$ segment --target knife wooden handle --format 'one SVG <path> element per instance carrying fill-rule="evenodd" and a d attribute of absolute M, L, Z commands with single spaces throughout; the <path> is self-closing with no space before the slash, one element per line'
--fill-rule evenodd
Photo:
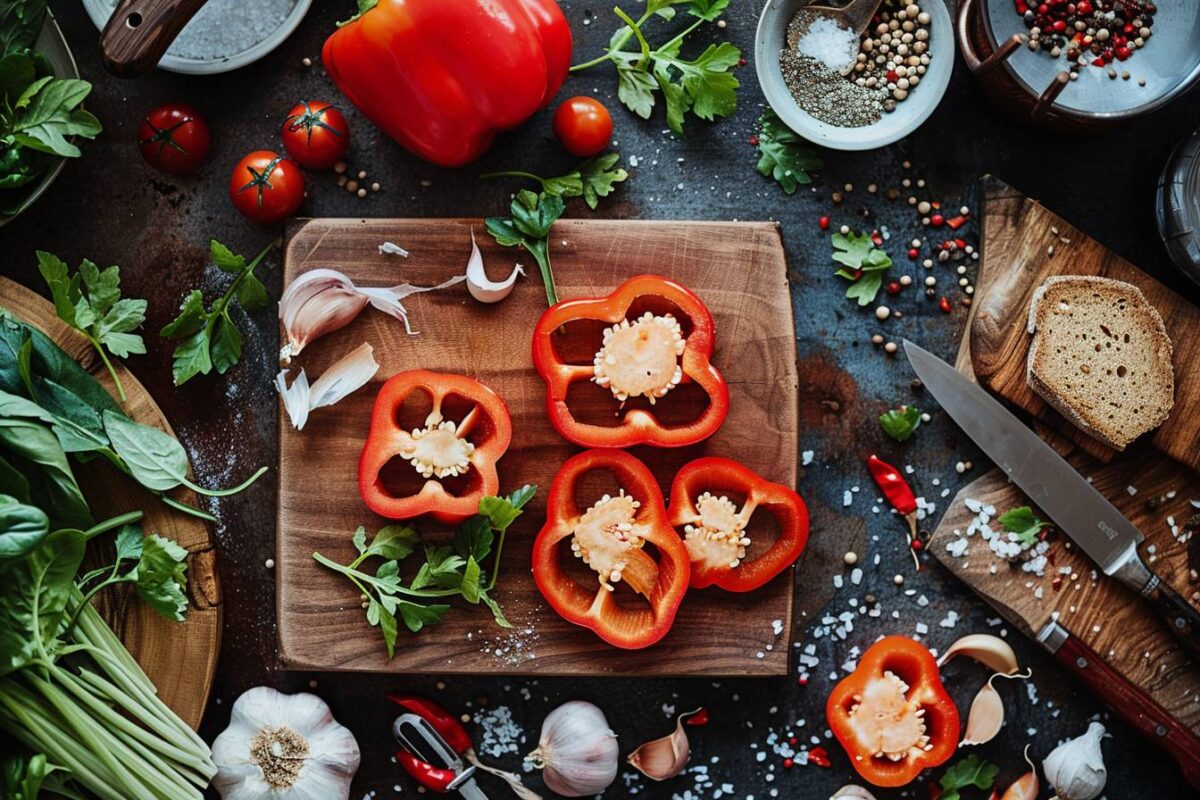
<path fill-rule="evenodd" d="M 152 70 L 157 64 L 178 34 L 204 4 L 207 0 L 119 0 L 113 14 L 102 32 L 100 41 L 104 65 L 111 74 L 118 77 L 136 77 Z"/>
<path fill-rule="evenodd" d="M 1159 579 L 1156 586 L 1145 594 L 1148 599 L 1163 618 L 1167 626 L 1180 642 L 1190 653 L 1193 659 L 1200 663 L 1200 614 L 1172 588 L 1164 580 Z"/>
<path fill-rule="evenodd" d="M 1097 654 L 1074 636 L 1070 636 L 1054 653 L 1055 657 L 1105 700 L 1122 718 L 1140 733 L 1166 751 L 1178 763 L 1188 784 L 1200 790 L 1200 739 L 1145 694 L 1132 685 Z"/>

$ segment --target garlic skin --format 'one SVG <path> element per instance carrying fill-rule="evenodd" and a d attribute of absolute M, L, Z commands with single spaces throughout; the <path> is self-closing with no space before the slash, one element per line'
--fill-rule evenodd
<path fill-rule="evenodd" d="M 1047 781 L 1054 788 L 1057 800 L 1093 800 L 1101 794 L 1107 781 L 1107 772 L 1101 749 L 1101 740 L 1107 736 L 1105 727 L 1098 722 L 1091 722 L 1087 731 L 1079 737 L 1060 744 L 1043 760 L 1043 771 Z"/>
<path fill-rule="evenodd" d="M 524 268 L 518 263 L 504 281 L 496 282 L 489 279 L 484 267 L 481 253 L 477 245 L 472 228 L 471 233 L 472 251 L 465 271 L 468 291 L 475 300 L 487 304 L 499 302 L 510 295 L 515 285 L 516 277 L 525 275 Z"/>
<path fill-rule="evenodd" d="M 939 669 L 959 654 L 971 658 L 997 672 L 1008 674 L 1016 673 L 1019 669 L 1017 658 L 1010 645 L 1004 640 L 990 634 L 969 634 L 955 641 L 936 661 Z"/>
<path fill-rule="evenodd" d="M 861 786 L 850 784 L 840 788 L 831 796 L 830 800 L 876 800 L 873 794 Z"/>
<path fill-rule="evenodd" d="M 1040 788 L 1036 769 L 1028 756 L 1029 746 L 1027 745 L 1024 752 L 1024 759 L 1031 769 L 1009 786 L 999 800 L 1037 800 L 1038 793 Z"/>
<path fill-rule="evenodd" d="M 306 693 L 285 695 L 269 687 L 255 687 L 243 693 L 233 705 L 229 727 L 218 736 L 212 745 L 213 759 L 219 770 L 211 783 L 224 800 L 348 800 L 352 779 L 360 763 L 359 746 L 350 731 L 335 721 L 327 705 L 317 696 Z"/>
<path fill-rule="evenodd" d="M 363 386 L 377 373 L 379 366 L 373 355 L 373 348 L 369 343 L 364 343 L 334 363 L 310 386 L 304 368 L 289 388 L 286 382 L 289 370 L 284 369 L 276 376 L 275 386 L 282 399 L 284 408 L 296 430 L 303 430 L 311 410 L 332 405 Z"/>
<path fill-rule="evenodd" d="M 686 766 L 690 757 L 690 742 L 683 725 L 686 719 L 699 713 L 704 709 L 698 709 L 678 715 L 675 730 L 666 736 L 644 743 L 628 756 L 627 762 L 648 777 L 657 781 L 667 780 L 680 774 Z"/>
<path fill-rule="evenodd" d="M 525 760 L 543 771 L 543 780 L 550 790 L 564 797 L 581 797 L 601 794 L 617 777 L 619 750 L 615 734 L 611 730 L 603 713 L 596 705 L 583 701 L 571 701 L 558 707 L 548 715 L 542 726 L 538 747 L 526 756 Z"/>

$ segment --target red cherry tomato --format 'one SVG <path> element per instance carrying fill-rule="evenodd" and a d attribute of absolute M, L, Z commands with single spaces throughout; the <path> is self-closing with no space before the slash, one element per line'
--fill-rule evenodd
<path fill-rule="evenodd" d="M 319 101 L 303 101 L 293 107 L 283 124 L 282 137 L 284 145 L 289 155 L 302 166 L 313 169 L 326 169 L 333 166 L 345 153 L 349 147 L 350 131 L 344 116 L 334 105 Z"/>
<path fill-rule="evenodd" d="M 304 200 L 304 178 L 300 169 L 293 161 L 272 151 L 260 150 L 250 153 L 241 160 L 234 169 L 230 179 L 229 190 L 235 208 L 251 220 L 265 224 L 274 223 L 295 213 Z"/>
<path fill-rule="evenodd" d="M 575 156 L 583 158 L 590 157 L 599 153 L 610 143 L 613 129 L 613 122 L 608 110 L 603 104 L 592 98 L 584 96 L 576 96 L 566 100 L 556 109 L 553 119 L 553 126 L 555 134 L 567 151 Z"/>
<path fill-rule="evenodd" d="M 183 175 L 194 171 L 203 161 L 210 147 L 210 133 L 207 124 L 195 109 L 182 103 L 168 103 L 152 109 L 139 125 L 138 134 L 139 148 L 146 161 L 157 170 L 174 175 Z"/>

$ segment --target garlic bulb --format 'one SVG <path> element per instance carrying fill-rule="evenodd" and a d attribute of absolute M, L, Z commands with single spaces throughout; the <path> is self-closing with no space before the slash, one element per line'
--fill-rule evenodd
<path fill-rule="evenodd" d="M 350 731 L 335 721 L 327 705 L 317 696 L 306 693 L 286 695 L 268 687 L 255 687 L 243 693 L 233 705 L 229 727 L 217 737 L 212 746 L 213 760 L 219 769 L 212 783 L 224 800 L 347 800 L 351 782 L 360 762 L 359 746 Z"/>
<path fill-rule="evenodd" d="M 876 800 L 873 794 L 861 786 L 850 784 L 839 788 L 829 800 Z"/>
<path fill-rule="evenodd" d="M 602 711 L 593 704 L 583 701 L 571 701 L 560 706 L 548 715 L 542 726 L 538 747 L 526 756 L 525 760 L 543 771 L 544 782 L 550 790 L 565 797 L 581 797 L 600 794 L 615 780 L 618 770 L 618 743 Z"/>
<path fill-rule="evenodd" d="M 1107 773 L 1101 749 L 1101 740 L 1107 736 L 1104 726 L 1098 722 L 1091 722 L 1087 731 L 1081 736 L 1061 744 L 1052 751 L 1043 762 L 1043 771 L 1047 781 L 1054 789 L 1059 800 L 1093 800 L 1100 795 L 1106 785 Z"/>

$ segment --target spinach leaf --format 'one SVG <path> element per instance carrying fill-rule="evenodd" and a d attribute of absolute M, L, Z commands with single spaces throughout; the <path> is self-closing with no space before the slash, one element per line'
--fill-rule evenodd
<path fill-rule="evenodd" d="M 6 494 L 13 497 L 23 504 L 31 504 L 30 485 L 27 477 L 0 454 L 0 494 Z"/>
<path fill-rule="evenodd" d="M 167 491 L 187 481 L 188 458 L 181 444 L 172 436 L 158 429 L 137 423 L 122 414 L 106 411 L 103 417 L 104 429 L 114 450 L 118 454 L 133 477 L 143 486 L 153 491 Z"/>
<path fill-rule="evenodd" d="M 20 351 L 28 340 L 31 351 L 29 360 L 34 388 L 39 394 L 35 399 L 45 407 L 51 406 L 46 398 L 40 396 L 43 390 L 73 395 L 82 403 L 95 411 L 94 417 L 99 420 L 99 413 L 105 410 L 120 411 L 120 407 L 116 401 L 92 375 L 41 331 L 12 317 L 9 313 L 0 308 L 0 389 L 15 394 L 23 394 L 24 388 L 20 373 Z M 63 407 L 67 407 L 67 401 L 60 401 Z"/>
<path fill-rule="evenodd" d="M 46 0 L 3 0 L 0 4 L 0 54 L 7 55 L 29 49 L 34 46 L 43 26 L 47 8 Z"/>
<path fill-rule="evenodd" d="M 79 107 L 93 88 L 89 82 L 77 79 L 47 77 L 34 82 L 18 98 L 11 118 L 7 120 L 7 135 L 20 144 L 37 151 L 73 158 L 81 155 L 79 148 L 67 140 L 70 135 L 92 139 L 101 132 L 102 126 L 94 115 Z"/>
<path fill-rule="evenodd" d="M 7 564 L 24 558 L 38 546 L 49 533 L 49 519 L 42 510 L 34 506 L 22 503 L 12 496 L 0 494 L 0 570 Z"/>
<path fill-rule="evenodd" d="M 49 652 L 63 619 L 68 600 L 74 588 L 74 579 L 84 557 L 85 535 L 80 530 L 65 529 L 49 534 L 28 557 L 5 574 L 6 591 L 0 595 L 0 677 L 33 662 L 43 651 Z"/>
<path fill-rule="evenodd" d="M 38 507 L 49 510 L 56 522 L 77 527 L 89 527 L 93 522 L 88 505 L 78 485 L 59 441 L 50 428 L 34 420 L 18 418 L 0 418 L 0 454 L 6 454 L 6 460 L 26 477 L 29 482 L 31 499 Z"/>

